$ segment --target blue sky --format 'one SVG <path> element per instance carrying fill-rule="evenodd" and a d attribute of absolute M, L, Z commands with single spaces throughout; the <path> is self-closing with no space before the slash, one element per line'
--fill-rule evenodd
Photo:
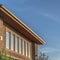
<path fill-rule="evenodd" d="M 2 4 L 6 6 L 9 10 L 19 18 L 28 26 L 35 32 L 40 36 L 43 38 L 46 43 L 47 44 L 42 45 L 44 46 L 39 46 L 39 50 L 38 48 L 40 54 L 40 52 L 44 52 L 47 56 L 48 55 L 50 60 L 60 60 L 60 0 L 11 0 L 13 1 L 9 0 L 0 0 L 0 4 Z"/>

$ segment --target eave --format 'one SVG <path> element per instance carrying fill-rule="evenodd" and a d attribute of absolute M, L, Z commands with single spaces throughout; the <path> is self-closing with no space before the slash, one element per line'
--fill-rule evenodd
<path fill-rule="evenodd" d="M 5 7 L 2 5 L 0 5 L 0 17 L 2 17 L 4 22 L 11 26 L 12 27 L 17 31 L 22 34 L 30 40 L 35 43 L 40 44 L 44 44 L 45 43 L 41 37 L 40 37 L 35 33 L 27 26 L 19 19 L 14 15 Z"/>

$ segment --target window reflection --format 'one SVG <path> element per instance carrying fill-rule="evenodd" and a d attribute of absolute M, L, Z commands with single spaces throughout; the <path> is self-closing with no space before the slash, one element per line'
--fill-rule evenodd
<path fill-rule="evenodd" d="M 12 33 L 11 35 L 11 50 L 14 50 L 14 39 L 15 37 Z"/>
<path fill-rule="evenodd" d="M 9 48 L 9 42 L 10 38 L 9 40 L 10 34 L 9 32 L 6 32 L 6 48 L 10 49 Z"/>

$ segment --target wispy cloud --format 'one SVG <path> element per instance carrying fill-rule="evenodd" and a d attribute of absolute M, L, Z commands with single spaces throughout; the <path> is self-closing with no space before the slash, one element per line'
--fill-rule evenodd
<path fill-rule="evenodd" d="M 46 48 L 39 49 L 39 52 L 47 53 L 51 53 L 60 52 L 60 49 L 53 48 L 49 47 L 44 47 Z"/>
<path fill-rule="evenodd" d="M 52 21 L 60 22 L 60 17 L 59 17 L 56 15 L 48 13 L 40 12 L 39 14 L 48 18 L 54 20 Z"/>

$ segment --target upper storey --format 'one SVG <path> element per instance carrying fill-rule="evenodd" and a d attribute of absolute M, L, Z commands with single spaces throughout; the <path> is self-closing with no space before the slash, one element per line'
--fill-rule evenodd
<path fill-rule="evenodd" d="M 20 33 L 33 42 L 39 44 L 44 44 L 44 42 L 42 38 L 41 38 L 35 33 L 27 26 L 19 19 L 6 8 L 5 6 L 1 5 L 0 6 L 0 17 L 4 19 L 2 20 L 13 28 L 18 32 Z"/>

